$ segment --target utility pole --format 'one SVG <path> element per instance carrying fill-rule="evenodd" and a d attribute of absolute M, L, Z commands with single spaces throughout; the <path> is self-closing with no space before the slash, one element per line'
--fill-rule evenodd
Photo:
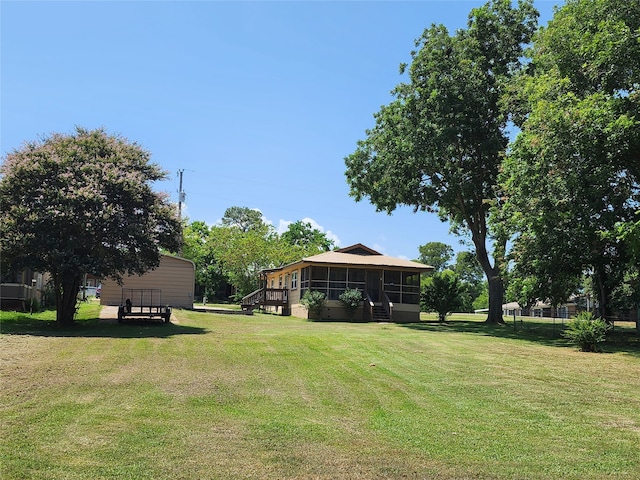
<path fill-rule="evenodd" d="M 185 194 L 182 189 L 183 181 L 183 175 L 184 169 L 180 169 L 178 172 L 179 176 L 179 196 L 178 209 L 179 217 L 180 221 L 182 218 L 181 216 L 182 204 L 185 200 Z"/>

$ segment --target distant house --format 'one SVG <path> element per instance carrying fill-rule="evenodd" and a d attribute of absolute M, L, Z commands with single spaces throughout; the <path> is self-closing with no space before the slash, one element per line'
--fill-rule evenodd
<path fill-rule="evenodd" d="M 514 316 L 525 316 L 541 318 L 556 318 L 567 319 L 576 316 L 578 313 L 586 311 L 593 312 L 596 316 L 600 315 L 598 304 L 594 304 L 592 299 L 586 296 L 574 296 L 569 301 L 554 307 L 547 302 L 538 301 L 528 309 L 524 309 L 516 302 L 511 302 L 502 305 L 503 315 L 511 317 Z M 640 306 L 636 309 L 631 309 L 627 311 L 616 311 L 609 318 L 612 320 L 627 321 L 639 323 L 640 329 Z"/>
<path fill-rule="evenodd" d="M 279 311 L 283 314 L 308 319 L 308 311 L 299 301 L 307 290 L 321 291 L 326 295 L 327 305 L 320 317 L 324 320 L 342 320 L 346 318 L 339 297 L 347 288 L 361 290 L 363 299 L 362 306 L 357 310 L 355 319 L 371 321 L 416 322 L 420 317 L 420 273 L 432 271 L 433 267 L 416 262 L 383 255 L 376 251 L 361 244 L 356 245 L 304 258 L 297 262 L 278 268 L 261 271 L 262 288 L 243 299 L 243 308 L 261 307 L 268 311 Z"/>
<path fill-rule="evenodd" d="M 512 302 L 503 304 L 503 315 L 511 317 L 512 316 L 526 316 L 542 318 L 570 318 L 576 315 L 579 311 L 584 310 L 576 301 L 571 301 L 554 307 L 547 303 L 539 301 L 527 309 L 523 309 L 517 302 Z"/>
<path fill-rule="evenodd" d="M 44 289 L 49 277 L 46 273 L 35 272 L 29 269 L 24 270 L 3 277 L 0 286 L 0 306 L 2 310 L 10 310 L 25 311 L 29 310 L 32 302 L 42 303 Z"/>
<path fill-rule="evenodd" d="M 172 307 L 193 309 L 193 300 L 195 280 L 195 265 L 191 260 L 164 254 L 161 258 L 159 267 L 140 276 L 127 276 L 123 278 L 122 285 L 111 279 L 103 280 L 100 298 L 101 305 L 123 305 L 128 298 L 123 298 L 123 288 L 125 296 L 130 295 L 130 290 L 152 290 L 156 291 L 154 299 L 150 299 L 145 294 L 145 302 L 151 301 L 155 304 L 167 305 Z"/>

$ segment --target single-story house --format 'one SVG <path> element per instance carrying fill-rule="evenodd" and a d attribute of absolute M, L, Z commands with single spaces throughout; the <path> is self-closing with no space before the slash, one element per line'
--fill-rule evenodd
<path fill-rule="evenodd" d="M 107 279 L 102 282 L 100 301 L 101 305 L 124 305 L 127 299 L 133 302 L 140 302 L 157 306 L 170 306 L 176 308 L 192 309 L 195 281 L 195 264 L 190 260 L 171 255 L 162 254 L 159 267 L 140 276 L 127 276 L 122 279 L 122 285 L 111 279 Z"/>
<path fill-rule="evenodd" d="M 420 318 L 420 273 L 432 271 L 433 267 L 417 262 L 387 256 L 361 244 L 351 246 L 304 258 L 297 262 L 278 268 L 261 271 L 262 288 L 244 298 L 242 303 L 244 308 L 260 307 L 268 311 L 279 311 L 283 314 L 308 319 L 308 312 L 300 301 L 306 290 L 320 291 L 326 295 L 327 305 L 320 316 L 322 320 L 343 320 L 347 318 L 339 297 L 347 288 L 361 290 L 363 299 L 362 305 L 356 312 L 354 319 L 369 321 L 418 322 Z"/>

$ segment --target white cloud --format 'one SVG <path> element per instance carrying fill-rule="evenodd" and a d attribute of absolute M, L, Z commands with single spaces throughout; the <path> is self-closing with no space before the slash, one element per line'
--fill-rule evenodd
<path fill-rule="evenodd" d="M 286 231 L 291 223 L 293 223 L 293 222 L 281 219 L 279 220 L 279 224 L 277 228 L 277 233 L 280 235 Z"/>

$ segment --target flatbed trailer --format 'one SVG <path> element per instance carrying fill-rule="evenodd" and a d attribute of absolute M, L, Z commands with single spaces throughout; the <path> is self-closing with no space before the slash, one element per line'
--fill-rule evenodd
<path fill-rule="evenodd" d="M 159 320 L 166 324 L 170 321 L 171 313 L 171 307 L 167 305 L 162 304 L 162 289 L 140 289 L 122 288 L 121 303 L 118 309 L 118 322 L 123 323 L 126 318 L 143 318 L 151 320 Z"/>

